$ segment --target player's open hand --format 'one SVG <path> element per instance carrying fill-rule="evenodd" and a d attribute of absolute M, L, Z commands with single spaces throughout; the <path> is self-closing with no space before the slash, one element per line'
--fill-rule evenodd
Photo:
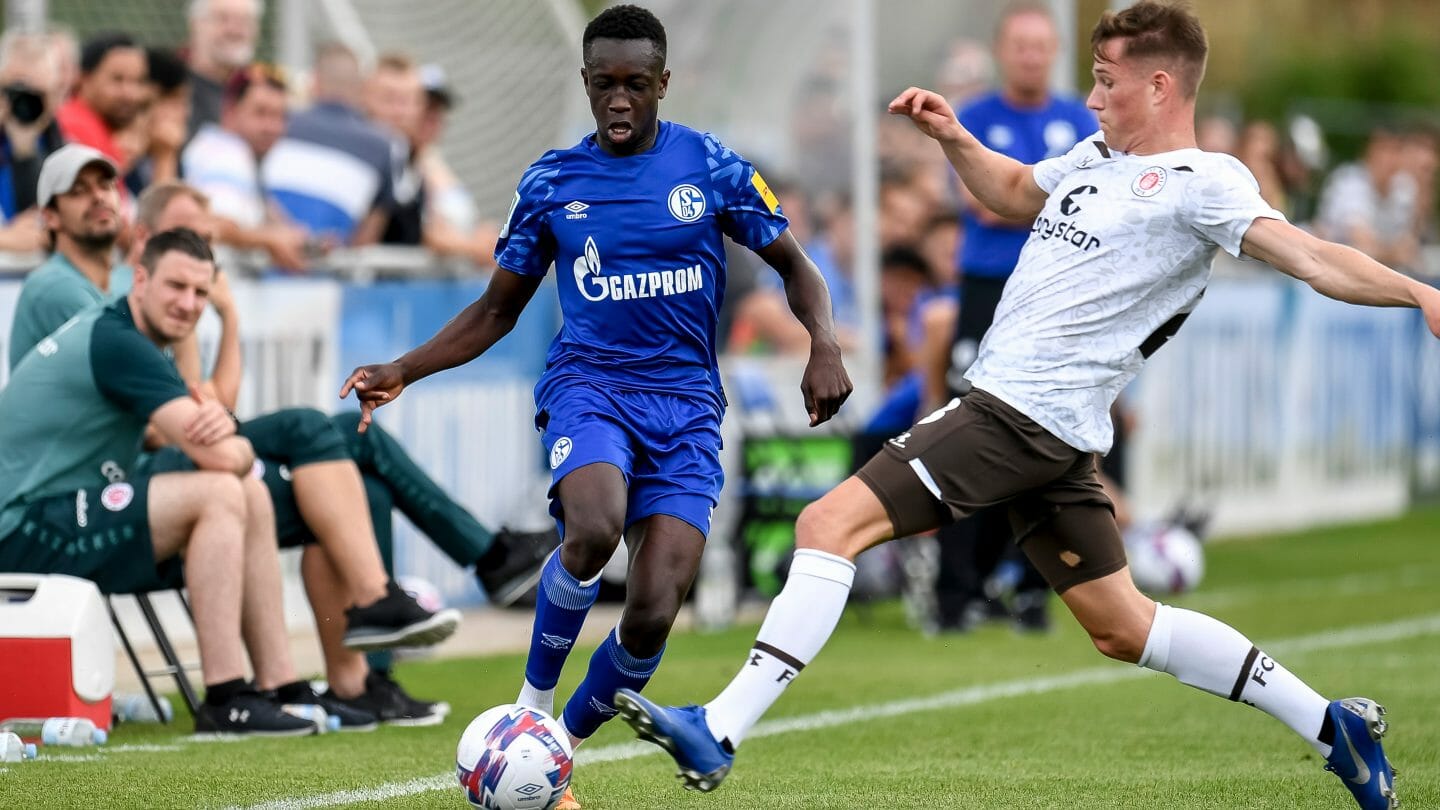
<path fill-rule="evenodd" d="M 928 136 L 939 141 L 951 140 L 959 136 L 962 131 L 953 110 L 944 97 L 935 92 L 911 86 L 889 103 L 888 109 L 891 114 L 908 116 L 918 129 Z"/>
<path fill-rule="evenodd" d="M 853 385 L 844 367 L 840 349 L 834 342 L 827 344 L 819 344 L 813 347 L 801 383 L 804 402 L 812 427 L 819 425 L 834 416 L 853 390 Z"/>
<path fill-rule="evenodd" d="M 403 391 L 405 384 L 402 370 L 396 362 L 363 366 L 355 369 L 343 384 L 339 394 L 341 399 L 346 398 L 353 389 L 361 406 L 361 418 L 357 428 L 358 432 L 364 433 L 372 420 L 373 410 L 394 400 Z"/>

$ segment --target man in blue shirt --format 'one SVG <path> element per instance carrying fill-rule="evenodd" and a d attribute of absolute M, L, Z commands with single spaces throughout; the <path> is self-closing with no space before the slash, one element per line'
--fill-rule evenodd
<path fill-rule="evenodd" d="M 961 124 L 989 148 L 1027 164 L 1066 154 L 1080 139 L 1098 130 L 1097 119 L 1081 100 L 1051 93 L 1049 83 L 1059 44 L 1057 28 L 1048 6 L 1042 3 L 1018 3 L 1007 7 L 997 24 L 993 48 L 1002 86 L 962 107 L 957 116 Z M 1019 573 L 1004 585 L 1017 591 L 1013 604 L 1019 629 L 1047 630 L 1049 586 L 1011 543 L 1012 532 L 1004 510 L 986 510 L 941 530 L 940 557 L 936 589 L 937 624 L 941 630 L 964 630 L 991 612 L 1003 614 L 1004 605 L 987 599 L 984 584 L 1002 558 L 1008 559 L 1001 571 Z M 1031 220 L 1009 220 L 985 208 L 966 191 L 961 216 L 964 235 L 957 258 L 960 278 L 960 306 L 945 384 L 951 397 L 965 394 L 970 388 L 962 376 L 977 355 L 979 344 L 992 322 L 1006 282 L 1015 267 L 1031 226 Z"/>
<path fill-rule="evenodd" d="M 324 46 L 316 57 L 314 73 L 314 105 L 291 116 L 285 136 L 264 156 L 261 181 L 291 221 L 306 228 L 317 241 L 329 245 L 377 243 L 397 202 L 397 180 L 405 168 L 405 148 L 361 113 L 363 80 L 357 58 L 343 45 L 334 43 Z"/>
<path fill-rule="evenodd" d="M 562 528 L 563 546 L 542 572 L 531 650 L 519 703 L 551 711 L 559 673 L 598 591 L 598 576 L 626 531 L 633 560 L 623 618 L 591 660 L 587 676 L 564 710 L 562 721 L 573 739 L 585 739 L 616 712 L 611 701 L 617 688 L 641 689 L 657 666 L 671 626 L 696 573 L 723 477 L 718 455 L 724 399 L 716 358 L 716 325 L 726 282 L 723 235 L 752 250 L 784 277 L 790 305 L 813 339 L 801 386 L 812 426 L 828 420 L 852 390 L 834 336 L 829 297 L 819 272 L 800 248 L 766 183 L 750 164 L 713 137 L 657 118 L 668 80 L 665 29 L 649 11 L 624 4 L 608 9 L 586 26 L 582 75 L 597 129 L 573 148 L 548 152 L 524 173 L 497 246 L 498 269 L 485 294 L 425 344 L 391 363 L 360 367 L 345 381 L 342 397 L 354 389 L 363 406 L 362 428 L 375 408 L 396 398 L 407 384 L 474 359 L 507 333 L 554 261 L 564 321 L 536 388 L 537 417 L 553 472 L 552 511 Z"/>

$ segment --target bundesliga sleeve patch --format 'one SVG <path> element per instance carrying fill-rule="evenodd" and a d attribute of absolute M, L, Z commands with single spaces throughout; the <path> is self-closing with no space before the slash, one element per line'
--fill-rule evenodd
<path fill-rule="evenodd" d="M 757 169 L 752 175 L 751 183 L 766 205 L 771 214 L 776 213 L 779 206 L 778 200 Z"/>

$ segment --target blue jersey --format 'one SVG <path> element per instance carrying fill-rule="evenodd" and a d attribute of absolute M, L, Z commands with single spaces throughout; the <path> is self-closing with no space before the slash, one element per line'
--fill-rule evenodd
<path fill-rule="evenodd" d="M 1100 128 L 1094 114 L 1078 100 L 1052 96 L 1042 108 L 1015 108 L 998 91 L 983 95 L 961 109 L 957 116 L 961 124 L 989 148 L 1029 165 L 1065 154 L 1081 139 Z M 963 239 L 957 259 L 959 269 L 970 275 L 995 278 L 1007 277 L 1013 272 L 1021 250 L 1030 233 L 1030 224 L 1009 227 L 989 225 L 980 222 L 971 209 L 962 212 Z"/>
<path fill-rule="evenodd" d="M 655 144 L 642 154 L 620 157 L 607 154 L 588 136 L 573 148 L 546 153 L 524 173 L 497 245 L 496 260 L 501 269 L 527 276 L 543 276 L 554 262 L 564 324 L 550 348 L 545 371 L 536 387 L 537 399 L 559 380 L 579 378 L 594 380 L 614 388 L 709 397 L 723 408 L 724 398 L 717 365 L 716 330 L 726 282 L 724 235 L 755 251 L 772 243 L 789 226 L 773 194 L 753 166 L 712 136 L 669 122 L 660 122 Z"/>

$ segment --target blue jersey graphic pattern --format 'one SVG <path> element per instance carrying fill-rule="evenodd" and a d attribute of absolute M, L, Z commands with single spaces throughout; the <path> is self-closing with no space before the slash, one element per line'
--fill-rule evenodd
<path fill-rule="evenodd" d="M 619 158 L 606 153 L 588 136 L 573 148 L 546 153 L 524 173 L 497 247 L 496 260 L 502 269 L 524 275 L 543 275 L 554 262 L 564 323 L 550 349 L 546 369 L 535 389 L 539 400 L 556 381 L 579 377 L 625 389 L 711 397 L 719 408 L 725 403 L 716 361 L 716 326 L 725 291 L 724 235 L 755 251 L 772 243 L 789 225 L 750 163 L 713 137 L 670 122 L 661 122 L 655 145 L 645 153 Z"/>

